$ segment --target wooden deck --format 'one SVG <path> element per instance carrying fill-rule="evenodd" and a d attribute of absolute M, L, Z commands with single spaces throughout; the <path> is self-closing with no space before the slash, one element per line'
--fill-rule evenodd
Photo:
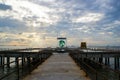
<path fill-rule="evenodd" d="M 33 71 L 30 75 L 26 76 L 23 80 L 90 80 L 89 78 L 85 76 L 87 74 L 77 66 L 72 59 L 68 54 L 59 54 L 55 53 L 57 54 L 53 54 L 49 59 L 45 61 L 42 65 L 38 66 L 38 68 Z"/>

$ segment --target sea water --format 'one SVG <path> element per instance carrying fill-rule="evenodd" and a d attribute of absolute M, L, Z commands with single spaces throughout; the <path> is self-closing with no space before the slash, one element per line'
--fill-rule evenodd
<path fill-rule="evenodd" d="M 113 50 L 120 50 L 120 46 L 88 46 L 88 48 L 102 49 L 107 49 L 110 50 L 108 49 Z M 29 47 L 26 46 L 0 46 L 0 51 L 5 50 L 18 49 L 24 49 Z M 110 59 L 110 67 L 113 68 L 114 68 L 114 58 L 112 56 Z M 15 61 L 15 58 L 11 57 L 10 60 L 10 62 Z M 40 50 L 32 50 L 29 52 L 38 52 Z M 105 62 L 105 58 L 103 58 L 103 64 Z M 6 64 L 6 60 L 7 60 L 5 57 L 5 62 Z M 14 64 L 15 63 L 10 64 L 13 66 Z M 88 52 L 88 51 L 87 50 L 87 52 Z"/>

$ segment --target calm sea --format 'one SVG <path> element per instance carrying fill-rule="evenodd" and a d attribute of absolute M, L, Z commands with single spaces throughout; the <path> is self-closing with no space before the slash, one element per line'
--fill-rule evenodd
<path fill-rule="evenodd" d="M 17 49 L 21 49 L 30 48 L 27 46 L 0 46 L 0 50 L 4 50 Z"/>
<path fill-rule="evenodd" d="M 102 49 L 109 49 L 116 50 L 120 50 L 120 46 L 88 46 L 88 48 Z M 4 50 L 15 49 L 21 49 L 28 48 L 30 47 L 24 46 L 0 46 L 0 50 Z M 114 58 L 110 58 L 110 64 L 111 68 L 114 68 L 113 63 L 114 65 Z M 11 58 L 10 61 L 14 61 L 15 59 L 16 58 Z M 105 61 L 103 58 L 103 63 Z M 5 61 L 6 61 L 6 60 L 5 59 Z M 12 63 L 12 65 L 13 65 L 13 64 Z"/>

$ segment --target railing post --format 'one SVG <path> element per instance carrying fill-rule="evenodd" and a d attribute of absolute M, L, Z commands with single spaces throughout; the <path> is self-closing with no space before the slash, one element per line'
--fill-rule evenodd
<path fill-rule="evenodd" d="M 20 79 L 19 74 L 19 59 L 20 58 L 16 57 L 16 61 L 17 73 L 17 80 L 20 80 L 19 77 Z"/>
<path fill-rule="evenodd" d="M 30 57 L 31 56 L 27 57 L 27 61 L 28 67 L 29 69 L 28 70 L 30 75 L 31 71 L 31 64 Z"/>
<path fill-rule="evenodd" d="M 24 56 L 22 53 L 22 77 L 24 74 L 23 69 L 24 71 L 24 64 L 25 63 L 24 59 L 25 61 Z"/>
<path fill-rule="evenodd" d="M 114 57 L 114 69 L 117 69 L 117 59 L 118 58 Z"/>
<path fill-rule="evenodd" d="M 107 57 L 105 57 L 105 65 L 109 64 L 108 63 Z"/>
<path fill-rule="evenodd" d="M 2 65 L 2 56 L 0 56 L 0 65 Z"/>
<path fill-rule="evenodd" d="M 7 68 L 10 68 L 10 57 L 7 57 Z"/>
<path fill-rule="evenodd" d="M 101 53 L 101 57 L 99 59 L 99 63 L 103 63 L 103 55 Z"/>
<path fill-rule="evenodd" d="M 4 66 L 5 62 L 5 57 L 3 55 L 2 60 L 3 70 L 4 72 L 4 70 L 5 64 Z"/>

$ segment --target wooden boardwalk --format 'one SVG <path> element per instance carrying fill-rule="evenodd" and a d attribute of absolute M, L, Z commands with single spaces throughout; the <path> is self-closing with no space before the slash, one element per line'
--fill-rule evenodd
<path fill-rule="evenodd" d="M 33 71 L 30 75 L 26 76 L 23 80 L 90 80 L 89 78 L 85 76 L 87 74 L 77 66 L 72 59 L 68 54 L 53 54 L 49 59 L 45 61 L 42 65 L 38 66 L 38 68 Z"/>

